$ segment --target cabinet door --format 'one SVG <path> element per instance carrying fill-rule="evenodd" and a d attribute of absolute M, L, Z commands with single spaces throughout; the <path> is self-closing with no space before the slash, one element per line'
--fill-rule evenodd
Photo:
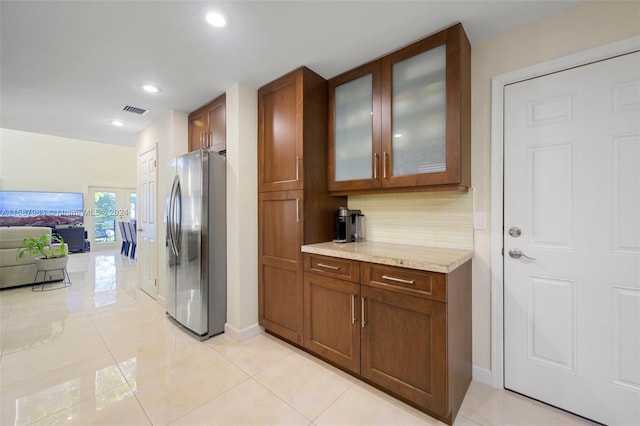
<path fill-rule="evenodd" d="M 469 147 L 468 130 L 471 105 L 461 99 L 469 89 L 470 81 L 462 61 L 468 58 L 460 53 L 464 48 L 462 40 L 463 28 L 458 25 L 420 41 L 387 56 L 382 59 L 382 176 L 382 185 L 392 187 L 456 184 L 463 182 L 461 161 L 467 161 Z"/>
<path fill-rule="evenodd" d="M 226 97 L 224 94 L 217 98 L 211 103 L 207 105 L 207 115 L 208 129 L 206 143 L 206 148 L 216 152 L 226 151 Z"/>
<path fill-rule="evenodd" d="M 300 249 L 303 240 L 302 215 L 303 191 L 298 191 L 259 193 L 258 217 L 259 235 L 258 261 L 259 267 L 258 287 L 259 305 L 259 323 L 268 330 L 296 343 L 302 344 L 303 328 L 303 263 Z"/>
<path fill-rule="evenodd" d="M 446 304 L 390 291 L 373 288 L 362 285 L 361 296 L 363 327 L 361 331 L 361 375 L 400 396 L 444 417 L 446 409 Z"/>
<path fill-rule="evenodd" d="M 188 148 L 189 152 L 197 150 L 205 147 L 204 140 L 206 136 L 207 118 L 205 109 L 201 109 L 193 112 L 189 115 L 188 120 L 189 125 L 188 132 Z"/>
<path fill-rule="evenodd" d="M 363 189 L 380 187 L 380 152 L 380 62 L 374 62 L 345 73 L 329 81 L 329 190 L 334 191 Z"/>
<path fill-rule="evenodd" d="M 360 373 L 360 332 L 359 309 L 359 284 L 308 273 L 304 273 L 304 322 L 305 326 L 304 339 L 304 346 L 320 355 L 353 372 Z"/>
<path fill-rule="evenodd" d="M 303 189 L 302 174 L 302 69 L 284 76 L 261 88 L 258 93 L 258 192 Z"/>

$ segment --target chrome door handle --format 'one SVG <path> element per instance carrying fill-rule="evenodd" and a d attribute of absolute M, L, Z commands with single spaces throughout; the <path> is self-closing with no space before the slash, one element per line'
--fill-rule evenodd
<path fill-rule="evenodd" d="M 374 153 L 373 156 L 373 178 L 374 180 L 378 178 L 378 171 L 379 157 L 378 153 Z"/>
<path fill-rule="evenodd" d="M 365 317 L 365 297 L 361 297 L 361 327 L 364 328 L 366 324 Z"/>
<path fill-rule="evenodd" d="M 295 180 L 298 181 L 300 180 L 300 172 L 299 168 L 300 158 L 299 156 L 296 156 L 295 174 L 296 178 Z"/>
<path fill-rule="evenodd" d="M 510 256 L 511 257 L 515 259 L 520 259 L 518 258 L 523 257 L 530 260 L 534 261 L 537 259 L 528 256 L 523 253 L 518 249 L 512 249 L 508 252 Z"/>
<path fill-rule="evenodd" d="M 356 320 L 355 311 L 355 299 L 357 295 L 353 294 L 352 293 L 351 304 L 351 313 L 352 317 L 351 320 L 352 324 L 355 324 Z"/>
<path fill-rule="evenodd" d="M 387 152 L 383 152 L 383 178 L 386 179 L 387 179 L 387 159 L 388 155 Z"/>

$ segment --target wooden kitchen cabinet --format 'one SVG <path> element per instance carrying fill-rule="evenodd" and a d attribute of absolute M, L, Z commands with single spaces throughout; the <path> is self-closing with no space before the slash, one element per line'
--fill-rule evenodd
<path fill-rule="evenodd" d="M 190 152 L 199 149 L 205 149 L 217 152 L 226 151 L 226 94 L 222 95 L 195 111 L 189 114 L 188 120 L 189 130 L 188 141 L 189 145 L 188 147 Z"/>
<path fill-rule="evenodd" d="M 262 87 L 258 93 L 258 136 L 259 140 L 258 155 L 258 192 L 301 189 L 307 189 L 318 180 L 326 181 L 326 164 L 319 164 L 320 158 L 326 158 L 327 81 L 306 67 L 302 67 Z M 323 173 L 323 176 L 316 176 L 316 173 Z M 321 157 L 313 156 L 321 153 Z"/>
<path fill-rule="evenodd" d="M 346 205 L 346 197 L 331 197 L 327 190 L 327 148 L 326 144 L 327 82 L 308 68 L 302 67 L 260 88 L 258 94 L 258 267 L 259 324 L 272 333 L 298 344 L 303 345 L 303 257 L 301 245 L 333 239 L 336 210 L 342 205 Z"/>
<path fill-rule="evenodd" d="M 365 262 L 361 262 L 361 295 L 363 299 L 363 312 L 364 326 L 362 330 L 361 375 L 372 382 L 452 425 L 471 381 L 472 368 L 471 359 L 471 260 L 448 273 L 436 273 Z"/>
<path fill-rule="evenodd" d="M 471 260 L 448 273 L 439 273 L 305 253 L 304 285 L 304 345 L 306 349 L 452 425 L 471 381 Z M 353 272 L 359 264 L 360 274 Z"/>
<path fill-rule="evenodd" d="M 425 409 L 444 417 L 446 416 L 446 305 L 435 301 L 363 285 L 361 289 L 364 325 L 362 329 L 361 375 L 371 381 Z"/>
<path fill-rule="evenodd" d="M 460 23 L 389 54 L 379 59 L 333 78 L 329 82 L 329 190 L 336 194 L 346 194 L 394 190 L 467 189 L 470 184 L 470 44 Z"/>
<path fill-rule="evenodd" d="M 283 191 L 258 194 L 258 237 L 259 247 L 258 260 L 259 268 L 258 275 L 259 285 L 258 289 L 260 325 L 293 342 L 302 343 L 303 325 L 303 290 L 301 282 L 302 272 L 302 264 L 299 260 L 299 248 L 303 243 L 303 225 L 300 207 L 303 202 L 303 191 Z"/>
<path fill-rule="evenodd" d="M 360 265 L 357 261 L 304 253 L 304 347 L 354 373 L 359 374 L 360 370 Z"/>
<path fill-rule="evenodd" d="M 360 369 L 360 284 L 310 273 L 304 273 L 304 346 L 310 350 L 354 373 L 359 373 Z"/>

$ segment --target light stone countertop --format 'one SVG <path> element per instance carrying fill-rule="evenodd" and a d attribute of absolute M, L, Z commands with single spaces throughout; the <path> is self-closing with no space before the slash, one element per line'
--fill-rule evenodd
<path fill-rule="evenodd" d="M 377 242 L 343 243 L 326 242 L 301 246 L 302 252 L 388 265 L 397 266 L 432 272 L 449 273 L 473 257 L 473 250 L 417 246 Z"/>

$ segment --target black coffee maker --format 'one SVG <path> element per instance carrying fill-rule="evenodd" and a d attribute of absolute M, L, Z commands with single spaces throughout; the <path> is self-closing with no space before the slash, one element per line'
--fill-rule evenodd
<path fill-rule="evenodd" d="M 364 216 L 360 210 L 351 210 L 345 207 L 340 207 L 337 212 L 336 217 L 336 225 L 335 238 L 334 242 L 353 242 L 364 241 Z"/>

